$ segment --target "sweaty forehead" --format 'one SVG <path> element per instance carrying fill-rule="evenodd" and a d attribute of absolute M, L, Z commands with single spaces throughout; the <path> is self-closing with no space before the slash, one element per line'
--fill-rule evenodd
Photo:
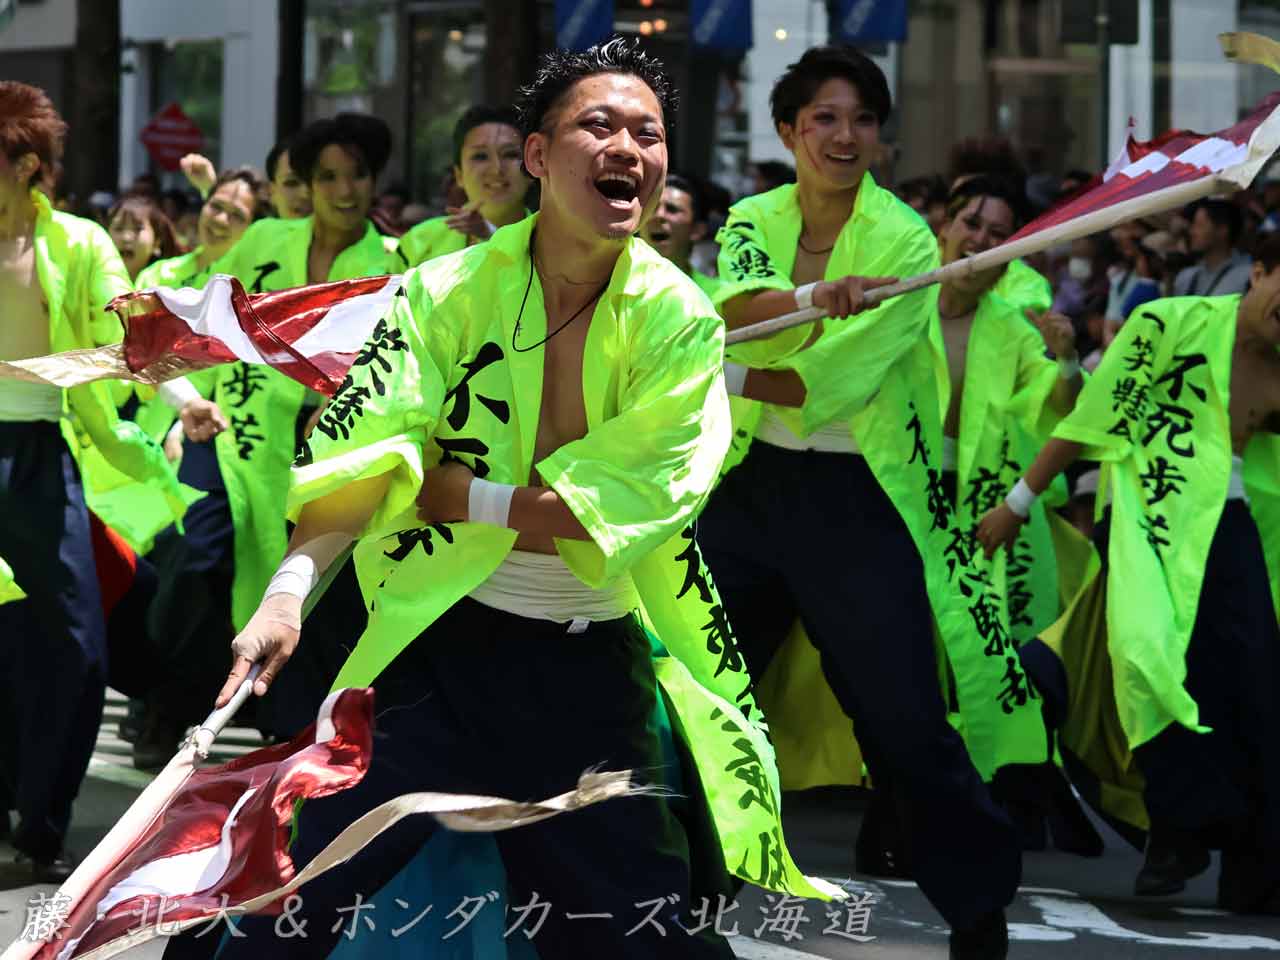
<path fill-rule="evenodd" d="M 520 132 L 515 128 L 504 123 L 493 122 L 480 124 L 468 131 L 463 140 L 463 150 L 471 149 L 482 146 L 496 146 L 510 143 L 519 144 L 521 139 Z"/>
<path fill-rule="evenodd" d="M 570 117 L 594 107 L 600 107 L 639 118 L 646 117 L 659 124 L 663 123 L 662 108 L 654 92 L 643 80 L 633 74 L 603 73 L 583 78 L 571 86 L 562 96 L 557 108 L 559 115 L 558 120 Z"/>

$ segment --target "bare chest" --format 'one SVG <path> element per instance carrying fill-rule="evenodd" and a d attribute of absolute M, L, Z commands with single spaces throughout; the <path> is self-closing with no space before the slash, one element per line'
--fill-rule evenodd
<path fill-rule="evenodd" d="M 338 251 L 322 248 L 314 242 L 309 249 L 307 263 L 307 282 L 311 284 L 328 282 Z"/>
<path fill-rule="evenodd" d="M 27 239 L 0 247 L 0 359 L 17 359 L 40 355 L 49 351 L 48 309 L 36 270 L 33 248 Z"/>
<path fill-rule="evenodd" d="M 1241 454 L 1254 434 L 1260 430 L 1272 428 L 1280 416 L 1280 358 L 1275 351 L 1237 350 L 1233 356 L 1229 411 L 1234 451 Z"/>
<path fill-rule="evenodd" d="M 572 323 L 548 340 L 544 347 L 544 364 L 541 403 L 535 446 L 535 462 L 564 445 L 585 436 L 588 429 L 583 392 L 583 361 L 589 321 L 580 320 Z"/>
<path fill-rule="evenodd" d="M 950 399 L 947 416 L 944 425 L 944 433 L 948 436 L 954 437 L 958 436 L 968 348 L 974 316 L 972 312 L 961 317 L 950 319 L 942 319 L 941 326 L 946 354 L 950 384 Z"/>

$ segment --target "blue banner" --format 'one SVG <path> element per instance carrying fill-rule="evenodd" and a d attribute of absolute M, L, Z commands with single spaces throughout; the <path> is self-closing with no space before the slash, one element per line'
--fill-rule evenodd
<path fill-rule="evenodd" d="M 693 0 L 691 7 L 691 33 L 693 46 L 738 53 L 744 52 L 753 47 L 752 0 Z"/>
<path fill-rule="evenodd" d="M 836 14 L 832 27 L 836 38 L 844 42 L 853 44 L 870 43 L 905 42 L 907 34 L 907 0 L 838 0 Z"/>
<path fill-rule="evenodd" d="M 565 50 L 580 51 L 611 37 L 614 31 L 614 0 L 555 0 L 555 26 L 557 47 Z"/>

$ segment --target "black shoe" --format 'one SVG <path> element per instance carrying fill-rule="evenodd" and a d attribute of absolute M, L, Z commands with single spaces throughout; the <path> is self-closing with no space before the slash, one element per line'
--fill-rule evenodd
<path fill-rule="evenodd" d="M 158 772 L 173 758 L 186 735 L 187 725 L 184 721 L 176 721 L 152 708 L 148 708 L 142 732 L 133 746 L 133 764 L 136 769 L 152 773 Z"/>
<path fill-rule="evenodd" d="M 1008 929 L 1004 911 L 998 910 L 985 916 L 975 925 L 966 929 L 953 928 L 950 937 L 949 960 L 1004 960 L 1008 954 Z"/>
<path fill-rule="evenodd" d="M 1134 894 L 1138 896 L 1163 896 L 1182 892 L 1186 886 L 1186 881 L 1207 870 L 1211 862 L 1210 852 L 1205 848 L 1192 843 L 1167 840 L 1153 835 L 1149 840 L 1144 863 L 1135 880 Z"/>
<path fill-rule="evenodd" d="M 146 709 L 145 702 L 139 699 L 132 699 L 128 701 L 126 713 L 117 726 L 117 733 L 121 740 L 128 743 L 135 743 L 142 734 Z"/>
<path fill-rule="evenodd" d="M 1277 915 L 1280 911 L 1280 869 L 1260 846 L 1224 848 L 1222 852 L 1217 901 L 1219 908 L 1243 914 Z"/>
<path fill-rule="evenodd" d="M 37 859 L 20 852 L 16 854 L 14 861 L 15 866 L 19 871 L 29 874 L 33 883 L 61 885 L 67 880 L 78 864 L 78 859 L 64 849 L 49 860 Z"/>

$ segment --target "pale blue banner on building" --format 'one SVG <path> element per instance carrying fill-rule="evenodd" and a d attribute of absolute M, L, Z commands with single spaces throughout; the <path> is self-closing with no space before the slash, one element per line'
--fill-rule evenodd
<path fill-rule="evenodd" d="M 752 0 L 693 0 L 691 7 L 691 32 L 693 46 L 740 53 L 748 50 L 753 46 Z"/>
<path fill-rule="evenodd" d="M 833 31 L 837 38 L 848 43 L 873 43 L 904 42 L 907 34 L 907 0 L 839 0 L 836 15 L 832 24 Z"/>
<path fill-rule="evenodd" d="M 555 0 L 556 47 L 567 50 L 580 51 L 609 38 L 614 31 L 614 0 Z"/>

